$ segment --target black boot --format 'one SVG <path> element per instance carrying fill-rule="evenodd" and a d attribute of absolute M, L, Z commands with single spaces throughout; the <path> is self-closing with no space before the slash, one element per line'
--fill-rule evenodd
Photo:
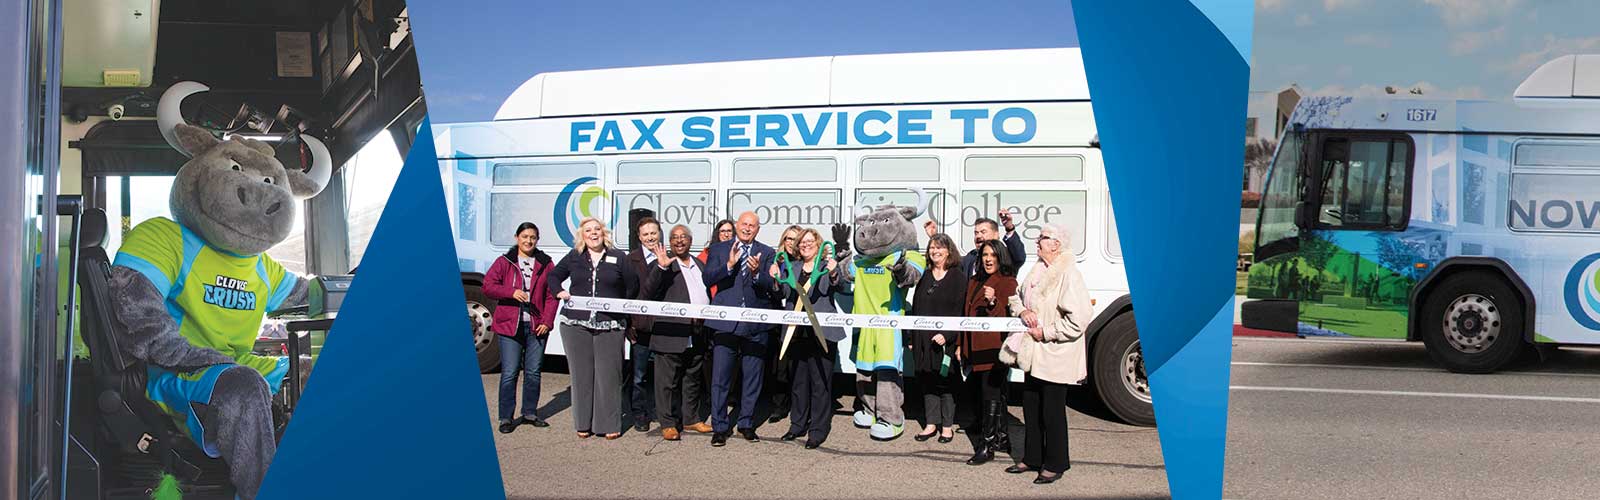
<path fill-rule="evenodd" d="M 1009 415 L 1003 401 L 990 401 L 989 406 L 990 428 L 988 434 L 990 438 L 990 447 L 993 452 L 1001 452 L 1011 455 L 1012 445 L 1008 434 Z"/>
<path fill-rule="evenodd" d="M 974 466 L 986 464 L 993 459 L 995 450 L 993 446 L 994 412 L 993 402 L 988 402 L 987 408 L 976 416 L 979 425 L 968 432 L 969 438 L 974 443 L 974 454 L 966 463 Z"/>

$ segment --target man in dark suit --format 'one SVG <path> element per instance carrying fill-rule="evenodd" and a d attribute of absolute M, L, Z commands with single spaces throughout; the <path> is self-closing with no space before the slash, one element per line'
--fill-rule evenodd
<path fill-rule="evenodd" d="M 704 394 L 701 376 L 707 341 L 700 319 L 663 316 L 655 319 L 649 341 L 654 360 L 655 392 L 663 439 L 670 441 L 679 441 L 680 423 L 691 420 L 696 423 L 681 426 L 681 430 L 710 433 L 714 428 L 698 419 L 698 410 Z M 641 299 L 685 304 L 687 308 L 703 306 L 711 302 L 703 278 L 704 267 L 689 250 L 692 245 L 692 234 L 686 226 L 678 225 L 671 230 L 669 256 L 659 243 L 650 249 L 655 258 L 641 286 Z M 682 391 L 681 410 L 672 404 L 681 386 Z"/>
<path fill-rule="evenodd" d="M 704 325 L 713 332 L 713 376 L 711 397 L 713 433 L 712 446 L 723 446 L 732 433 L 727 407 L 733 365 L 738 362 L 742 376 L 739 403 L 738 430 L 743 438 L 751 442 L 760 441 L 754 430 L 753 416 L 761 391 L 766 344 L 775 325 L 730 318 L 706 321 Z M 756 309 L 776 309 L 778 305 L 773 278 L 763 271 L 773 262 L 775 254 L 772 248 L 754 240 L 761 226 L 755 213 L 745 212 L 737 218 L 735 239 L 711 245 L 702 280 L 705 286 L 717 285 L 718 291 L 711 304 Z M 745 312 L 754 316 L 760 312 Z"/>
<path fill-rule="evenodd" d="M 645 315 L 630 316 L 630 321 L 626 334 L 630 342 L 629 351 L 631 375 L 624 388 L 630 402 L 630 412 L 634 421 L 634 429 L 639 432 L 647 432 L 649 427 L 649 413 L 653 410 L 650 395 L 651 389 L 646 379 L 652 359 L 652 352 L 649 348 L 653 317 Z M 656 262 L 656 255 L 645 250 L 661 245 L 661 232 L 659 223 L 652 217 L 641 218 L 634 230 L 639 237 L 639 245 L 628 252 L 627 260 L 637 277 L 646 277 Z"/>
<path fill-rule="evenodd" d="M 978 249 L 985 241 L 999 238 L 1001 224 L 992 219 L 986 218 L 980 218 L 975 222 L 973 249 L 964 255 L 961 262 L 965 272 L 969 277 L 974 275 L 979 256 Z M 1002 245 L 1010 255 L 1012 262 L 1019 266 L 1026 261 L 1026 247 L 1015 230 L 1015 224 L 1009 212 L 1002 211 L 998 214 L 1005 228 L 1005 236 L 1001 241 Z M 930 237 L 937 233 L 937 225 L 931 220 L 924 223 L 924 229 Z"/>

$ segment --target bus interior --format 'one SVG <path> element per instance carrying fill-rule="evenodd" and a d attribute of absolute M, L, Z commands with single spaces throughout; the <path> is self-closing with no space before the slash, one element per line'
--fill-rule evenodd
<path fill-rule="evenodd" d="M 321 310 L 293 311 L 299 316 L 270 319 L 256 345 L 262 351 L 293 356 L 296 367 L 274 405 L 279 438 L 337 305 L 337 295 L 355 270 L 426 111 L 405 3 L 400 0 L 284 0 L 257 3 L 243 0 L 91 1 L 27 0 L 6 18 L 25 49 L 8 56 L 12 68 L 24 68 L 3 106 L 9 116 L 30 116 L 21 134 L 5 135 L 6 149 L 15 148 L 26 160 L 4 166 L 6 234 L 0 288 L 23 292 L 0 317 L 0 336 L 6 345 L 0 382 L 0 400 L 16 401 L 0 411 L 0 487 L 12 498 L 146 498 L 162 472 L 178 478 L 191 498 L 233 498 L 224 463 L 208 457 L 150 413 L 142 388 L 142 366 L 116 352 L 116 326 L 105 306 L 104 274 L 124 232 L 152 217 L 170 217 L 168 195 L 178 168 L 189 160 L 165 141 L 154 117 L 163 91 L 179 82 L 200 82 L 210 90 L 182 100 L 183 119 L 229 134 L 255 138 L 275 147 L 279 160 L 290 168 L 309 164 L 305 136 L 325 144 L 334 168 L 326 189 L 299 204 L 292 236 L 267 252 L 287 270 L 314 278 L 313 293 L 326 293 Z"/>

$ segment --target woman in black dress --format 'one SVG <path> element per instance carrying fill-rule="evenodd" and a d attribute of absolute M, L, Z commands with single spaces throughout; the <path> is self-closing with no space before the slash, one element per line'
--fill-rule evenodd
<path fill-rule="evenodd" d="M 912 359 L 917 380 L 924 393 L 924 430 L 913 437 L 918 441 L 925 441 L 937 435 L 941 444 L 953 441 L 955 421 L 955 391 L 960 385 L 960 369 L 954 366 L 955 332 L 916 330 L 911 335 Z M 930 237 L 927 252 L 929 263 L 928 271 L 922 274 L 914 290 L 910 316 L 960 316 L 963 312 L 967 279 L 960 262 L 960 253 L 952 239 L 943 232 Z"/>

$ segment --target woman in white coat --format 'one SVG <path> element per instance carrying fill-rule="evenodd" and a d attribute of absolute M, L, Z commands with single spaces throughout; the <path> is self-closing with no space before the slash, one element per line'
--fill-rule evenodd
<path fill-rule="evenodd" d="M 1087 377 L 1087 366 L 1084 331 L 1094 314 L 1087 288 L 1070 249 L 1068 228 L 1061 224 L 1046 224 L 1036 242 L 1039 264 L 1032 269 L 1010 301 L 1010 310 L 1023 319 L 1029 330 L 1024 333 L 1014 333 L 1006 342 L 1001 351 L 1002 360 L 1019 367 L 1025 374 L 1023 397 L 1025 433 L 1024 455 L 1021 462 L 1006 469 L 1010 473 L 1038 472 L 1034 484 L 1046 484 L 1056 481 L 1069 467 L 1067 424 L 1065 399 L 1068 385 L 1081 385 Z"/>

